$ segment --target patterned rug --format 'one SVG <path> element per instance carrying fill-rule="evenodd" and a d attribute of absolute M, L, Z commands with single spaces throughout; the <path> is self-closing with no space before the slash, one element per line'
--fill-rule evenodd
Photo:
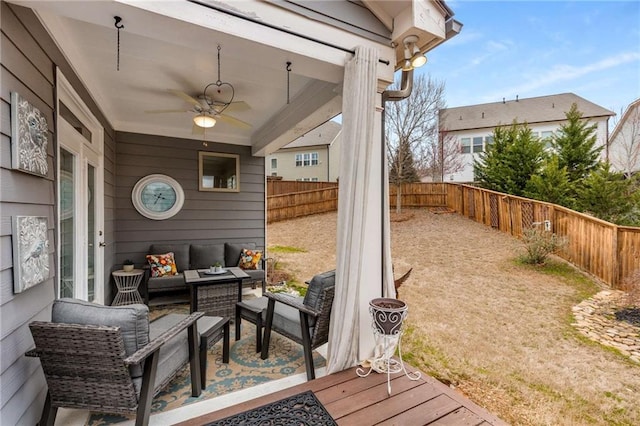
<path fill-rule="evenodd" d="M 268 360 L 262 360 L 259 353 L 255 353 L 255 326 L 248 322 L 243 322 L 241 340 L 234 341 L 235 325 L 230 325 L 230 357 L 229 364 L 222 364 L 222 341 L 215 344 L 208 352 L 207 377 L 206 387 L 198 398 L 191 397 L 191 380 L 188 366 L 152 401 L 151 414 L 171 410 L 179 407 L 271 381 L 306 372 L 302 346 L 276 333 L 272 333 Z M 135 418 L 128 416 L 92 413 L 87 423 L 88 426 L 96 426 L 112 424 Z M 188 306 L 174 306 L 170 308 L 153 309 L 149 317 L 153 319 L 169 312 L 188 313 Z M 325 366 L 325 359 L 314 351 L 314 366 L 317 368 Z"/>

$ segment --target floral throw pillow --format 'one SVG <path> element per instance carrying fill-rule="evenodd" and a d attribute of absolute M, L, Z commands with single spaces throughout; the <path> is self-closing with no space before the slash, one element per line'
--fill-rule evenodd
<path fill-rule="evenodd" d="M 248 249 L 243 249 L 241 253 L 240 258 L 238 265 L 241 269 L 258 269 L 257 266 L 263 254 L 259 251 Z"/>
<path fill-rule="evenodd" d="M 174 252 L 170 252 L 165 254 L 151 254 L 146 256 L 147 261 L 150 266 L 150 273 L 151 277 L 158 277 L 174 275 L 178 274 L 174 258 Z"/>

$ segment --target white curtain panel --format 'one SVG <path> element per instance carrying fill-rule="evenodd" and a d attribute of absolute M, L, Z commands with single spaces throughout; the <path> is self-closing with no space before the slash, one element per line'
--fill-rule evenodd
<path fill-rule="evenodd" d="M 374 162 L 374 149 L 380 145 L 374 144 L 375 109 L 376 105 L 378 52 L 372 48 L 358 46 L 355 55 L 346 65 L 343 93 L 343 141 L 341 151 L 337 240 L 336 291 L 330 324 L 327 371 L 328 375 L 356 365 L 358 361 L 359 333 L 359 296 L 360 286 L 364 284 L 361 279 L 364 268 L 371 268 L 372 260 L 360 255 L 363 251 L 364 237 L 367 231 L 364 219 L 368 213 L 366 208 L 372 170 L 381 167 L 379 160 Z"/>

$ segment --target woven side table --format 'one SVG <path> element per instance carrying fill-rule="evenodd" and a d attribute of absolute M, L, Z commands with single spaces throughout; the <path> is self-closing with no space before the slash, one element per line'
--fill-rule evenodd
<path fill-rule="evenodd" d="M 135 269 L 127 273 L 126 271 L 120 270 L 112 272 L 117 289 L 117 293 L 112 303 L 112 306 L 126 305 L 131 304 L 142 304 L 144 303 L 138 289 L 145 271 L 139 269 Z"/>

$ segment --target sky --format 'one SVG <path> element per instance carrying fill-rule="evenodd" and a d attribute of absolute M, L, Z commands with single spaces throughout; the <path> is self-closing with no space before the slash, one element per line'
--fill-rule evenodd
<path fill-rule="evenodd" d="M 455 12 L 454 18 L 464 24 L 461 33 L 428 53 L 428 63 L 416 71 L 417 75 L 425 73 L 445 83 L 446 102 L 448 107 L 453 107 L 511 100 L 571 92 L 620 115 L 620 111 L 640 96 L 640 1 L 591 1 L 587 0 L 565 1 L 519 1 L 449 0 L 445 3 Z"/>

